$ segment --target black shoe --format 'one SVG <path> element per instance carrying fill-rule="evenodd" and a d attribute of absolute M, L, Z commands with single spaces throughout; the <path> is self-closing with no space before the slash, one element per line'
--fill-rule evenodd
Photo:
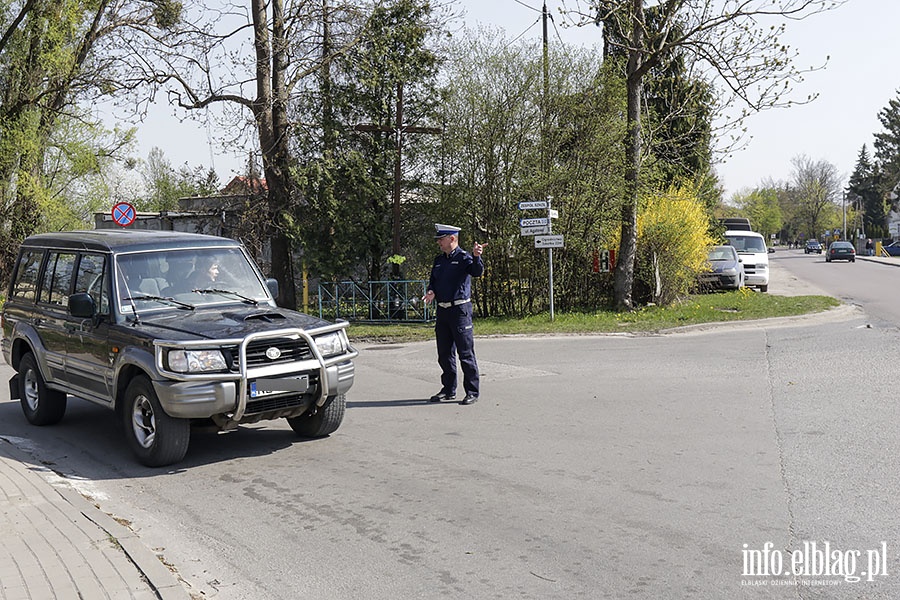
<path fill-rule="evenodd" d="M 474 394 L 468 393 L 460 403 L 462 405 L 469 405 L 473 404 L 478 401 L 478 396 Z"/>
<path fill-rule="evenodd" d="M 442 391 L 437 394 L 433 395 L 428 401 L 435 403 L 447 400 L 455 400 L 455 394 L 447 393 Z"/>

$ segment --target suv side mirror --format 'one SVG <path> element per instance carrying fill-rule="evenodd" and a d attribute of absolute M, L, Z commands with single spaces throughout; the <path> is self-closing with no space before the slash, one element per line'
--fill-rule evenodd
<path fill-rule="evenodd" d="M 96 311 L 94 300 L 88 293 L 79 293 L 69 296 L 68 301 L 68 310 L 72 316 L 80 318 L 93 318 Z"/>
<path fill-rule="evenodd" d="M 768 253 L 775 253 L 775 248 L 773 247 L 769 247 L 768 249 Z"/>
<path fill-rule="evenodd" d="M 268 278 L 265 283 L 273 298 L 277 299 L 279 290 L 279 284 L 277 280 L 273 278 Z"/>

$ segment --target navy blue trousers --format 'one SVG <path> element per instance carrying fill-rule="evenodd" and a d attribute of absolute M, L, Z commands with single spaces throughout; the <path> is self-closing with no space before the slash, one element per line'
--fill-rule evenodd
<path fill-rule="evenodd" d="M 437 307 L 435 328 L 438 356 L 438 362 L 442 370 L 441 380 L 443 393 L 455 394 L 457 383 L 457 372 L 456 357 L 458 353 L 463 373 L 463 386 L 466 394 L 479 395 L 479 374 L 474 349 L 474 341 L 472 323 L 472 303 L 446 308 Z"/>

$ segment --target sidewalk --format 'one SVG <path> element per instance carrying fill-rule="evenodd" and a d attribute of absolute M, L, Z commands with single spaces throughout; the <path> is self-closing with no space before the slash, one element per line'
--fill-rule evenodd
<path fill-rule="evenodd" d="M 136 599 L 187 600 L 190 596 L 174 575 L 140 540 L 135 534 L 103 512 L 74 490 L 51 484 L 42 474 L 46 469 L 35 464 L 34 458 L 0 437 L 0 576 L 0 600 L 69 599 Z"/>
<path fill-rule="evenodd" d="M 884 264 L 894 266 L 900 266 L 900 257 L 890 256 L 867 256 L 863 254 L 858 253 L 856 257 L 857 260 L 862 260 Z"/>

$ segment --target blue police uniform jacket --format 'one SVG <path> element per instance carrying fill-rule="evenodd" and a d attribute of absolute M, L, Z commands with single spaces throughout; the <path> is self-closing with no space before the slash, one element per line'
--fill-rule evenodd
<path fill-rule="evenodd" d="M 448 302 L 470 298 L 471 290 L 471 276 L 478 277 L 484 273 L 484 264 L 480 256 L 475 257 L 458 246 L 448 255 L 442 252 L 435 258 L 430 277 L 428 289 L 434 291 L 436 302 Z"/>

